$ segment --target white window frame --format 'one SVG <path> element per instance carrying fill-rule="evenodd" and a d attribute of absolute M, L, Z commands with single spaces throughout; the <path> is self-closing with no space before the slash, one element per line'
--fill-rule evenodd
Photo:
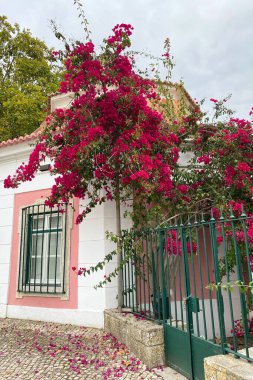
<path fill-rule="evenodd" d="M 52 214 L 59 209 L 50 209 L 48 206 L 44 207 L 44 201 L 40 199 L 33 204 L 20 207 L 19 216 L 19 223 L 18 227 L 19 239 L 19 252 L 17 276 L 17 285 L 16 298 L 23 298 L 24 296 L 28 296 L 59 297 L 63 300 L 69 300 L 70 268 L 70 256 L 71 234 L 71 230 L 73 226 L 73 210 L 71 206 L 66 206 L 67 216 L 63 213 L 62 222 L 61 250 L 60 255 L 60 278 L 62 282 L 61 284 L 56 284 L 57 292 L 55 292 L 55 282 L 49 281 L 45 284 L 38 284 L 34 283 L 34 279 L 30 278 L 30 285 L 25 283 L 26 272 L 23 270 L 25 262 L 23 261 L 27 259 L 24 249 L 27 249 L 27 241 L 23 241 L 26 233 L 27 236 L 28 228 L 28 218 L 24 224 L 22 221 L 22 214 L 25 209 L 30 207 L 30 209 L 42 206 L 47 213 Z M 31 212 L 26 215 L 36 215 L 36 212 Z M 65 254 L 63 254 L 65 248 Z"/>

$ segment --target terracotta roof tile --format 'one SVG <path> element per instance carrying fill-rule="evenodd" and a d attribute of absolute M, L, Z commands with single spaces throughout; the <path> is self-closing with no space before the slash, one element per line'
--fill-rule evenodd
<path fill-rule="evenodd" d="M 38 128 L 33 132 L 30 134 L 25 135 L 17 138 L 11 139 L 4 141 L 0 142 L 0 148 L 18 144 L 24 142 L 30 141 L 35 139 L 39 137 L 41 134 L 44 128 L 45 124 L 45 122 L 42 122 L 42 123 L 39 128 Z"/>

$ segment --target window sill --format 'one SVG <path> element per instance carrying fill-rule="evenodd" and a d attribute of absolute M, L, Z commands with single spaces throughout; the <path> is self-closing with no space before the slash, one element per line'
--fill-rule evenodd
<path fill-rule="evenodd" d="M 16 294 L 16 298 L 18 299 L 22 299 L 25 297 L 35 297 L 52 298 L 60 298 L 60 300 L 69 300 L 69 292 L 61 293 L 46 293 L 40 292 L 42 293 L 36 292 L 31 292 L 33 291 L 27 292 L 18 292 L 17 290 Z"/>

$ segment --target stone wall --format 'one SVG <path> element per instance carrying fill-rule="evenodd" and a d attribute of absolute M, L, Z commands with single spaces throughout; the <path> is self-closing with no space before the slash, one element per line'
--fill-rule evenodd
<path fill-rule="evenodd" d="M 104 311 L 104 328 L 113 335 L 121 342 L 127 345 L 131 352 L 132 352 L 138 357 L 150 368 L 160 365 L 164 365 L 165 361 L 164 354 L 164 337 L 163 326 L 158 325 L 150 321 L 137 319 L 135 316 L 129 313 L 118 313 L 117 309 L 112 309 Z"/>

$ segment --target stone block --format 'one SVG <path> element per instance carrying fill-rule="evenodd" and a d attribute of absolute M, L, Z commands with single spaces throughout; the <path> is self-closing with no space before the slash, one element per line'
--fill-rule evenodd
<path fill-rule="evenodd" d="M 136 340 L 134 341 L 142 342 L 142 331 L 140 327 L 138 327 L 138 324 L 134 323 L 132 322 L 134 321 L 131 321 L 130 326 L 130 330 L 131 340 Z"/>
<path fill-rule="evenodd" d="M 163 345 L 164 343 L 164 335 L 163 326 L 158 326 L 158 325 L 151 328 L 150 328 L 142 330 L 142 341 L 146 346 L 150 346 Z"/>
<path fill-rule="evenodd" d="M 212 356 L 204 359 L 205 380 L 253 380 L 253 363 L 249 363 L 245 360 L 241 359 L 237 359 L 230 355 L 218 355 L 216 356 Z"/>
<path fill-rule="evenodd" d="M 120 314 L 117 310 L 113 309 L 104 311 L 105 319 L 104 317 L 105 323 L 104 324 L 105 330 L 109 332 L 117 338 L 121 342 L 126 344 L 131 352 L 132 352 L 138 357 L 150 368 L 156 366 L 165 364 L 164 351 L 164 338 L 163 327 L 150 321 L 136 319 L 131 313 L 124 313 Z"/>
<path fill-rule="evenodd" d="M 160 365 L 164 365 L 165 361 L 164 354 L 164 345 L 151 346 L 147 346 L 138 341 L 134 340 L 131 340 L 129 346 L 128 346 L 130 350 L 148 366 L 148 368 L 152 368 Z"/>

